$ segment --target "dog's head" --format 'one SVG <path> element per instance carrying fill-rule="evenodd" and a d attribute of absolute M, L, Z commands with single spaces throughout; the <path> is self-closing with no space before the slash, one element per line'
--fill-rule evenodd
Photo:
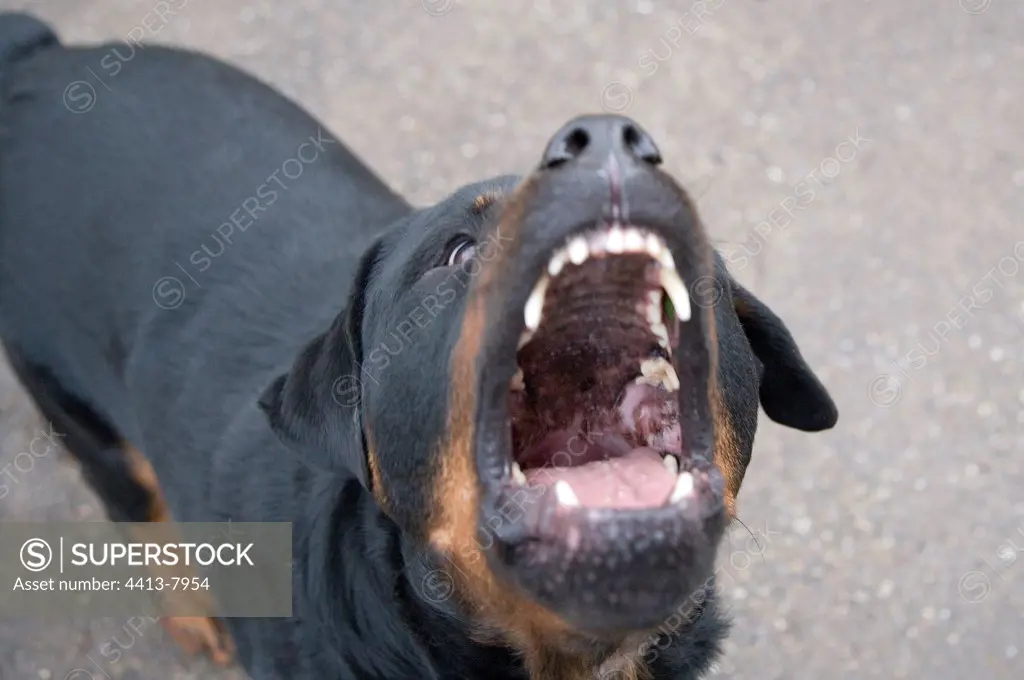
<path fill-rule="evenodd" d="M 707 582 L 751 454 L 759 403 L 774 421 L 809 432 L 829 428 L 837 421 L 835 405 L 801 356 L 783 321 L 726 273 L 685 190 L 659 168 L 659 152 L 647 134 L 629 118 L 591 115 L 573 120 L 553 137 L 536 170 L 524 180 L 502 179 L 463 189 L 436 206 L 415 212 L 366 253 L 346 310 L 268 390 L 260 402 L 281 438 L 319 463 L 353 473 L 371 491 L 387 514 L 450 572 L 459 601 L 481 629 L 522 648 L 578 644 L 579 640 L 614 640 L 655 627 Z"/>

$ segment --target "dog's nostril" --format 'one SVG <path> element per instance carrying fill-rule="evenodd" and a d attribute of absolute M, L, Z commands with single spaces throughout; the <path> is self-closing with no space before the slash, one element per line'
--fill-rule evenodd
<path fill-rule="evenodd" d="M 623 128 L 623 142 L 625 146 L 634 157 L 651 165 L 656 166 L 662 164 L 662 158 L 659 151 L 649 136 L 634 125 L 627 123 Z"/>
<path fill-rule="evenodd" d="M 583 128 L 575 128 L 566 139 L 566 151 L 573 157 L 577 157 L 584 151 L 589 144 L 590 139 L 588 133 Z"/>
<path fill-rule="evenodd" d="M 577 158 L 585 151 L 590 143 L 590 137 L 587 131 L 580 127 L 576 127 L 554 143 L 549 150 L 544 160 L 544 168 L 552 168 Z"/>

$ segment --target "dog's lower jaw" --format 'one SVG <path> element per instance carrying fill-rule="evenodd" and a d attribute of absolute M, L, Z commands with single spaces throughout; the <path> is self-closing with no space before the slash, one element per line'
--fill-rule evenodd
<path fill-rule="evenodd" d="M 549 678 L 563 680 L 647 680 L 652 677 L 638 652 L 644 647 L 647 636 L 640 634 L 634 634 L 627 637 L 617 645 L 596 644 L 590 652 L 575 652 L 546 648 L 535 649 L 523 658 L 531 679 Z"/>
<path fill-rule="evenodd" d="M 699 593 L 695 593 L 657 627 L 646 631 L 626 633 L 614 639 L 596 639 L 582 632 L 566 630 L 555 636 L 548 631 L 530 635 L 527 629 L 509 630 L 493 623 L 475 622 L 471 638 L 480 644 L 507 647 L 519 657 L 530 680 L 697 680 L 705 675 L 721 655 L 721 645 L 728 633 L 729 621 L 718 608 L 715 578 L 710 577 Z"/>
<path fill-rule="evenodd" d="M 520 659 L 529 680 L 646 680 L 653 678 L 638 652 L 648 645 L 647 636 L 638 634 L 629 636 L 617 644 L 581 640 L 566 647 L 547 645 L 535 638 L 525 639 L 521 632 L 504 631 L 490 626 L 484 626 L 473 634 L 473 639 L 485 645 L 509 647 Z"/>

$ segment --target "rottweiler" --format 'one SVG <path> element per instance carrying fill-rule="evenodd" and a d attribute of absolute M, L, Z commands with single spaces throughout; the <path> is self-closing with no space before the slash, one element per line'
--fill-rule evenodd
<path fill-rule="evenodd" d="M 188 647 L 203 648 L 221 662 L 236 657 L 253 678 L 623 680 L 700 678 L 716 658 L 729 624 L 715 598 L 714 562 L 751 456 L 760 405 L 771 420 L 807 432 L 835 425 L 838 410 L 778 316 L 726 272 L 686 191 L 664 171 L 656 142 L 634 120 L 614 115 L 581 115 L 557 130 L 526 177 L 504 176 L 462 187 L 433 206 L 413 207 L 390 189 L 319 122 L 272 88 L 217 60 L 187 51 L 129 43 L 65 48 L 45 24 L 25 14 L 4 14 L 0 26 L 0 334 L 10 364 L 45 418 L 53 423 L 114 521 L 280 521 L 294 523 L 294 617 L 286 619 L 169 620 L 166 626 Z"/>

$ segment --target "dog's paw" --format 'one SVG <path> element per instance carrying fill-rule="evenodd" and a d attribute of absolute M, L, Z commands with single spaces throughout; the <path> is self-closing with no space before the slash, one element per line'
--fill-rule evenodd
<path fill-rule="evenodd" d="M 182 649 L 190 656 L 205 654 L 217 665 L 226 666 L 234 661 L 235 652 L 233 643 L 227 631 L 221 622 L 215 619 L 206 617 L 163 617 L 160 624 Z"/>

